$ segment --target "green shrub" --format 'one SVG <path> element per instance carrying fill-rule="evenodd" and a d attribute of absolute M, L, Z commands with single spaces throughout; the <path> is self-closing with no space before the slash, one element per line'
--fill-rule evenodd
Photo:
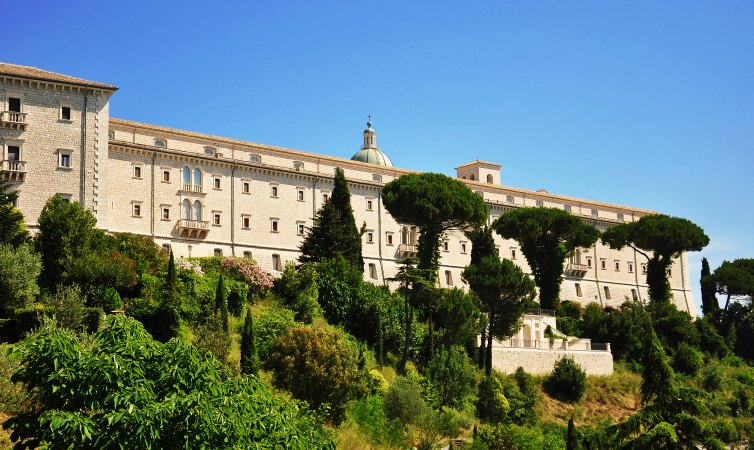
<path fill-rule="evenodd" d="M 240 282 L 232 282 L 228 282 L 230 291 L 227 298 L 228 312 L 235 317 L 240 317 L 243 312 L 243 309 L 247 301 L 249 289 L 247 284 Z"/>
<path fill-rule="evenodd" d="M 319 286 L 317 279 L 317 273 L 312 265 L 306 265 L 298 270 L 293 262 L 288 262 L 285 267 L 282 276 L 274 282 L 273 292 L 281 298 L 285 304 L 296 312 L 296 320 L 306 323 L 311 324 L 315 318 L 323 314 L 318 302 Z"/>
<path fill-rule="evenodd" d="M 384 406 L 385 412 L 389 418 L 397 419 L 403 424 L 416 424 L 421 418 L 430 409 L 422 397 L 421 388 L 418 383 L 406 377 L 397 377 L 390 386 L 384 400 Z"/>
<path fill-rule="evenodd" d="M 39 288 L 37 284 L 37 279 L 42 269 L 40 256 L 28 245 L 23 245 L 17 248 L 3 243 L 0 247 L 0 317 L 9 317 L 13 310 L 28 307 L 34 300 L 39 293 Z"/>
<path fill-rule="evenodd" d="M 558 328 L 561 329 L 560 325 L 560 321 L 562 318 L 581 319 L 583 308 L 580 303 L 575 301 L 570 300 L 566 300 L 559 303 L 555 310 L 555 312 L 558 322 Z"/>
<path fill-rule="evenodd" d="M 536 407 L 538 400 L 538 395 L 535 381 L 532 376 L 527 374 L 520 366 L 511 377 L 506 377 L 501 380 L 503 385 L 503 393 L 509 403 L 510 409 L 508 415 L 511 422 L 518 425 L 531 425 L 535 423 L 537 419 Z"/>
<path fill-rule="evenodd" d="M 285 308 L 277 307 L 268 307 L 262 309 L 259 317 L 254 319 L 254 329 L 256 350 L 260 361 L 265 361 L 269 356 L 271 348 L 275 339 L 286 331 L 287 328 L 295 324 L 295 313 Z"/>
<path fill-rule="evenodd" d="M 230 351 L 231 343 L 231 339 L 228 333 L 224 328 L 223 322 L 220 312 L 214 314 L 211 318 L 204 323 L 198 326 L 195 330 L 195 340 L 194 345 L 199 348 L 209 352 L 222 362 L 227 364 L 227 359 Z"/>
<path fill-rule="evenodd" d="M 299 325 L 290 327 L 274 341 L 273 346 L 266 362 L 266 368 L 272 371 L 275 386 L 286 389 L 295 397 L 304 401 L 337 423 L 342 420 L 347 403 L 367 391 L 366 381 L 369 377 L 360 359 L 360 353 L 356 344 L 347 338 L 343 332 L 320 321 L 313 326 Z"/>
<path fill-rule="evenodd" d="M 693 347 L 688 344 L 681 342 L 676 350 L 673 360 L 673 364 L 675 369 L 680 372 L 694 377 L 702 367 L 703 359 L 701 353 Z"/>
<path fill-rule="evenodd" d="M 119 310 L 123 308 L 123 302 L 120 295 L 117 290 L 111 287 L 107 287 L 103 292 L 101 301 L 99 302 L 102 306 L 103 310 L 108 312 L 108 313 L 115 310 Z"/>
<path fill-rule="evenodd" d="M 480 419 L 492 423 L 498 423 L 504 421 L 510 409 L 510 405 L 503 392 L 503 386 L 496 374 L 484 378 L 484 379 L 479 385 L 478 391 L 477 412 Z"/>
<path fill-rule="evenodd" d="M 104 312 L 101 308 L 93 307 L 86 307 L 84 317 L 82 321 L 82 326 L 86 331 L 88 333 L 96 333 L 100 328 L 102 321 L 104 317 Z"/>
<path fill-rule="evenodd" d="M 722 383 L 723 376 L 722 369 L 720 363 L 712 362 L 705 367 L 703 371 L 702 381 L 702 385 L 705 389 L 709 391 L 713 391 L 719 389 Z"/>
<path fill-rule="evenodd" d="M 427 364 L 424 372 L 438 396 L 438 406 L 447 406 L 456 407 L 460 405 L 471 392 L 471 384 L 473 380 L 474 370 L 472 363 L 461 346 L 436 349 L 432 358 Z"/>
<path fill-rule="evenodd" d="M 548 393 L 553 397 L 566 402 L 572 403 L 576 402 L 582 397 L 586 387 L 586 375 L 583 369 L 571 357 L 564 357 L 557 361 L 552 372 L 546 379 L 543 386 Z"/>
<path fill-rule="evenodd" d="M 340 326 L 346 326 L 351 312 L 351 308 L 355 301 L 357 292 L 363 281 L 363 268 L 355 266 L 341 256 L 333 259 L 322 259 L 316 266 L 317 278 L 319 287 L 318 296 L 318 301 L 323 310 L 324 316 L 328 323 Z"/>
<path fill-rule="evenodd" d="M 356 424 L 369 438 L 372 443 L 376 445 L 384 445 L 392 447 L 403 447 L 405 439 L 405 430 L 398 419 L 391 419 L 386 415 L 382 396 L 376 395 L 371 395 L 352 402 L 347 413 L 348 420 Z"/>

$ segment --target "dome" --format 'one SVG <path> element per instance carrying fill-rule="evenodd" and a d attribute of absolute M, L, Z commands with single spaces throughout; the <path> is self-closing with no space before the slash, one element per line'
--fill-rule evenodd
<path fill-rule="evenodd" d="M 394 167 L 389 157 L 385 154 L 379 150 L 375 148 L 366 148 L 357 152 L 351 159 L 352 160 L 357 161 L 389 167 Z"/>

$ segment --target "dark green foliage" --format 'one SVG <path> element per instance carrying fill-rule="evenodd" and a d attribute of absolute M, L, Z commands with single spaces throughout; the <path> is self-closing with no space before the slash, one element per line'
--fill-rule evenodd
<path fill-rule="evenodd" d="M 472 363 L 461 346 L 454 346 L 449 348 L 443 347 L 438 348 L 424 369 L 424 374 L 428 378 L 433 389 L 437 393 L 438 406 L 459 407 L 470 394 L 474 373 Z"/>
<path fill-rule="evenodd" d="M 258 357 L 256 349 L 253 316 L 250 309 L 248 309 L 246 315 L 242 330 L 241 337 L 240 364 L 242 374 L 248 374 L 255 375 L 258 373 L 259 365 Z"/>
<path fill-rule="evenodd" d="M 593 342 L 610 342 L 613 355 L 617 359 L 624 359 L 630 362 L 640 363 L 642 356 L 642 352 L 646 342 L 647 325 L 651 321 L 645 308 L 640 302 L 628 301 L 623 304 L 617 309 L 607 311 L 598 304 L 594 303 L 588 304 L 584 310 L 583 319 L 581 324 L 582 336 L 591 338 Z"/>
<path fill-rule="evenodd" d="M 306 264 L 298 268 L 292 263 L 288 263 L 285 267 L 282 276 L 274 281 L 273 292 L 281 298 L 285 304 L 296 312 L 296 320 L 309 324 L 311 324 L 315 318 L 322 315 L 322 310 L 319 305 L 318 301 L 319 293 L 319 287 L 317 271 L 313 265 Z"/>
<path fill-rule="evenodd" d="M 513 375 L 512 379 L 507 377 L 503 381 L 503 393 L 509 403 L 510 409 L 508 415 L 510 422 L 519 425 L 531 425 L 535 423 L 537 419 L 536 407 L 538 400 L 538 395 L 535 381 L 532 376 L 527 374 L 520 366 Z"/>
<path fill-rule="evenodd" d="M 215 314 L 219 313 L 222 326 L 223 329 L 227 334 L 229 330 L 228 319 L 228 315 L 227 296 L 224 282 L 223 275 L 221 274 L 218 281 L 216 289 L 215 300 Z"/>
<path fill-rule="evenodd" d="M 718 293 L 726 296 L 725 310 L 728 310 L 731 298 L 750 297 L 754 296 L 754 259 L 737 259 L 732 262 L 724 261 L 715 271 L 713 277 L 715 281 Z"/>
<path fill-rule="evenodd" d="M 148 273 L 154 275 L 164 268 L 168 261 L 168 252 L 158 246 L 151 237 L 127 233 L 116 233 L 114 236 L 117 244 L 117 248 L 123 255 L 137 262 L 137 270 L 139 274 Z"/>
<path fill-rule="evenodd" d="M 566 450 L 578 450 L 582 448 L 579 443 L 578 434 L 574 424 L 573 417 L 569 418 L 567 431 L 566 438 Z"/>
<path fill-rule="evenodd" d="M 259 358 L 262 362 L 268 360 L 273 342 L 289 328 L 295 324 L 295 313 L 289 309 L 270 307 L 264 308 L 254 322 L 255 328 L 255 342 Z"/>
<path fill-rule="evenodd" d="M 646 280 L 649 287 L 649 296 L 651 301 L 656 302 L 668 301 L 670 297 L 670 288 L 667 278 L 667 271 L 674 257 L 679 256 L 682 252 L 695 251 L 701 251 L 709 242 L 709 238 L 700 227 L 686 219 L 657 214 L 644 216 L 637 221 L 619 224 L 611 227 L 603 233 L 602 240 L 613 249 L 620 249 L 628 245 L 648 259 Z"/>
<path fill-rule="evenodd" d="M 25 224 L 25 220 L 22 212 L 11 204 L 5 203 L 0 203 L 0 243 L 10 245 L 16 247 L 29 243 L 31 239 Z"/>
<path fill-rule="evenodd" d="M 514 239 L 521 245 L 521 249 L 530 267 L 539 291 L 540 304 L 542 308 L 554 309 L 559 301 L 559 291 L 563 276 L 565 258 L 578 247 L 591 247 L 599 237 L 599 232 L 593 226 L 585 224 L 581 219 L 561 209 L 553 208 L 520 208 L 507 212 L 496 219 L 492 226 L 495 231 L 506 239 Z"/>
<path fill-rule="evenodd" d="M 642 361 L 643 365 L 641 390 L 642 404 L 646 405 L 654 401 L 661 403 L 668 403 L 669 399 L 676 395 L 676 387 L 674 381 L 674 375 L 673 371 L 668 363 L 666 355 L 654 329 L 650 328 L 650 333 L 649 344 L 644 348 Z"/>
<path fill-rule="evenodd" d="M 102 304 L 102 309 L 108 312 L 111 312 L 117 310 L 121 310 L 123 307 L 123 302 L 117 290 L 113 288 L 106 288 L 102 294 L 101 300 L 98 303 Z"/>
<path fill-rule="evenodd" d="M 564 437 L 565 433 L 562 427 L 545 424 L 541 427 L 535 428 L 502 423 L 494 426 L 485 426 L 481 428 L 475 437 L 471 450 L 560 450 L 565 449 Z"/>
<path fill-rule="evenodd" d="M 99 329 L 103 316 L 103 312 L 101 308 L 87 307 L 83 306 L 83 302 L 75 303 L 68 301 L 62 301 L 56 306 L 37 306 L 15 310 L 12 318 L 8 320 L 7 330 L 9 334 L 8 339 L 14 342 L 20 340 L 26 335 L 38 329 L 43 325 L 45 317 L 54 318 L 61 328 L 89 333 L 94 333 Z"/>
<path fill-rule="evenodd" d="M 299 249 L 302 254 L 299 259 L 302 263 L 313 262 L 318 262 L 324 259 L 333 259 L 341 256 L 363 272 L 364 263 L 361 252 L 361 233 L 356 225 L 352 207 L 350 201 L 350 194 L 343 170 L 336 168 L 333 190 L 331 199 L 322 206 L 313 219 L 313 226 L 307 233 Z"/>
<path fill-rule="evenodd" d="M 569 357 L 563 357 L 557 361 L 552 372 L 546 379 L 543 386 L 549 395 L 562 401 L 570 403 L 574 403 L 579 401 L 583 395 L 586 388 L 586 374 L 582 367 Z"/>
<path fill-rule="evenodd" d="M 650 303 L 646 308 L 651 318 L 653 326 L 664 348 L 669 350 L 677 348 L 682 342 L 695 346 L 699 344 L 699 335 L 696 327 L 693 323 L 690 315 L 684 311 L 679 311 L 675 305 L 669 302 L 660 302 L 658 303 Z"/>
<path fill-rule="evenodd" d="M 485 377 L 479 385 L 478 391 L 477 412 L 478 417 L 484 421 L 491 423 L 498 423 L 504 421 L 510 409 L 509 403 L 503 392 L 503 386 L 497 374 Z"/>
<path fill-rule="evenodd" d="M 706 257 L 702 259 L 702 266 L 700 279 L 701 291 L 702 311 L 704 315 L 711 314 L 716 314 L 720 309 L 718 301 L 715 294 L 716 294 L 717 288 L 715 279 L 711 272 L 709 264 Z"/>
<path fill-rule="evenodd" d="M 246 283 L 234 281 L 230 283 L 229 292 L 227 299 L 228 311 L 232 316 L 238 317 L 243 313 L 243 309 L 246 304 L 249 293 L 249 287 Z"/>
<path fill-rule="evenodd" d="M 711 319 L 705 316 L 706 317 L 697 318 L 694 323 L 696 327 L 699 337 L 699 348 L 704 352 L 716 358 L 722 358 L 727 355 L 730 351 L 723 337 L 718 332 L 714 324 Z"/>
<path fill-rule="evenodd" d="M 304 401 L 337 423 L 342 420 L 348 402 L 366 393 L 366 377 L 365 368 L 359 362 L 359 350 L 355 344 L 347 339 L 343 332 L 318 322 L 315 326 L 299 325 L 290 327 L 275 342 L 266 363 L 266 368 L 272 371 L 275 386 L 286 389 L 295 397 Z"/>
<path fill-rule="evenodd" d="M 581 304 L 575 301 L 567 300 L 562 302 L 556 307 L 555 312 L 559 322 L 563 318 L 581 319 L 583 312 L 583 308 Z"/>
<path fill-rule="evenodd" d="M 347 331 L 373 348 L 378 358 L 388 352 L 395 354 L 400 354 L 405 334 L 405 323 L 403 299 L 397 294 L 392 293 L 385 287 L 362 282 L 356 294 L 356 298 L 349 308 L 348 319 L 345 325 Z M 412 341 L 417 342 L 419 338 L 417 328 L 413 327 Z"/>
<path fill-rule="evenodd" d="M 198 326 L 195 330 L 195 339 L 194 344 L 196 347 L 211 353 L 221 362 L 227 363 L 227 359 L 230 352 L 231 340 L 229 333 L 225 328 L 226 324 L 223 320 L 222 312 L 216 312 L 207 320 Z M 224 319 L 227 320 L 227 315 Z"/>
<path fill-rule="evenodd" d="M 744 315 L 736 325 L 735 344 L 734 350 L 737 355 L 751 362 L 754 361 L 754 345 L 752 345 L 752 336 L 754 336 L 754 310 L 749 309 L 749 312 Z"/>
<path fill-rule="evenodd" d="M 41 271 L 41 260 L 38 254 L 34 253 L 32 248 L 27 245 L 17 247 L 7 244 L 0 244 L 0 317 L 8 317 L 13 310 L 28 307 L 35 299 L 39 292 L 37 284 L 37 279 Z"/>
<path fill-rule="evenodd" d="M 723 377 L 722 368 L 720 364 L 716 362 L 714 362 L 705 366 L 703 370 L 702 377 L 702 385 L 706 391 L 714 391 L 720 388 L 722 383 Z"/>
<path fill-rule="evenodd" d="M 491 345 L 493 337 L 501 339 L 510 336 L 516 332 L 520 326 L 520 318 L 525 310 L 527 304 L 536 294 L 534 283 L 519 267 L 509 260 L 501 260 L 496 256 L 484 256 L 478 264 L 471 264 L 464 269 L 463 276 L 471 288 L 479 297 L 484 305 L 488 315 L 487 345 L 486 364 L 485 369 L 488 377 L 491 373 Z"/>
<path fill-rule="evenodd" d="M 23 364 L 11 379 L 24 383 L 28 391 L 37 397 L 31 409 L 8 420 L 4 426 L 13 430 L 12 440 L 26 439 L 25 444 L 35 446 L 44 441 L 50 449 L 171 448 L 226 448 L 230 443 L 237 448 L 334 448 L 331 435 L 295 401 L 274 394 L 262 384 L 251 378 L 235 378 L 215 359 L 203 355 L 194 348 L 176 339 L 165 344 L 154 343 L 138 322 L 121 316 L 112 316 L 106 323 L 107 328 L 96 335 L 91 348 L 85 347 L 71 334 L 52 328 L 45 328 L 13 349 L 13 353 Z"/>
<path fill-rule="evenodd" d="M 680 343 L 675 352 L 673 359 L 673 366 L 676 371 L 692 376 L 695 376 L 701 368 L 703 363 L 703 359 L 701 354 L 698 350 L 684 342 Z"/>
<path fill-rule="evenodd" d="M 383 203 L 387 210 L 398 222 L 418 226 L 420 233 L 417 252 L 419 269 L 426 270 L 430 280 L 436 280 L 439 255 L 439 247 L 442 234 L 449 229 L 467 230 L 481 225 L 488 215 L 488 211 L 482 199 L 460 181 L 441 174 L 429 173 L 406 174 L 386 184 L 382 189 Z"/>
<path fill-rule="evenodd" d="M 471 242 L 470 264 L 476 264 L 480 263 L 483 257 L 495 255 L 497 254 L 497 250 L 491 228 L 490 229 L 487 225 L 469 230 L 465 233 Z"/>
<path fill-rule="evenodd" d="M 316 267 L 318 286 L 319 303 L 322 308 L 324 317 L 331 325 L 346 325 L 351 306 L 356 296 L 357 291 L 363 280 L 362 270 L 349 262 L 344 257 L 340 257 L 320 261 Z"/>
<path fill-rule="evenodd" d="M 433 317 L 436 324 L 436 341 L 438 345 L 447 347 L 458 345 L 471 347 L 475 343 L 476 337 L 481 330 L 479 302 L 477 297 L 467 294 L 462 289 L 439 289 L 436 302 L 433 306 Z"/>
<path fill-rule="evenodd" d="M 429 409 L 421 394 L 421 388 L 417 383 L 410 379 L 405 377 L 397 377 L 390 386 L 384 400 L 384 408 L 387 415 L 390 418 L 399 420 L 402 424 L 415 424 L 426 414 Z"/>
<path fill-rule="evenodd" d="M 92 212 L 84 208 L 81 204 L 64 200 L 60 195 L 56 195 L 49 199 L 39 216 L 39 232 L 34 240 L 37 251 L 42 255 L 43 268 L 40 280 L 48 289 L 54 289 L 58 284 L 70 282 L 70 275 L 68 265 L 74 262 L 79 263 L 79 267 L 87 268 L 80 263 L 85 259 L 100 257 L 106 244 L 106 237 L 103 231 L 96 228 L 96 220 Z"/>

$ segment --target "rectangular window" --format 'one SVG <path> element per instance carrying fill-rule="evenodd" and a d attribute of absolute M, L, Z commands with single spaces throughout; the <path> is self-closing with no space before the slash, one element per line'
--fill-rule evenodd
<path fill-rule="evenodd" d="M 629 273 L 633 273 L 634 271 L 634 267 L 633 262 L 628 262 L 627 267 L 628 267 L 628 271 Z"/>
<path fill-rule="evenodd" d="M 278 220 L 280 219 L 271 219 L 271 232 L 276 233 L 278 232 Z"/>
<path fill-rule="evenodd" d="M 615 272 L 616 271 L 620 271 L 620 262 L 616 260 L 617 261 L 614 261 Z"/>
<path fill-rule="evenodd" d="M 367 199 L 366 202 L 366 210 L 368 211 L 372 211 L 373 209 L 373 200 L 371 199 Z"/>
<path fill-rule="evenodd" d="M 462 241 L 460 244 L 460 250 L 462 254 L 466 254 L 467 252 L 467 243 Z"/>
<path fill-rule="evenodd" d="M 163 170 L 162 177 L 162 182 L 169 183 L 170 181 L 170 171 L 168 170 Z"/>
<path fill-rule="evenodd" d="M 572 209 L 570 205 L 564 205 L 564 210 L 569 213 L 573 212 L 572 211 Z"/>
<path fill-rule="evenodd" d="M 242 228 L 245 229 L 250 229 L 250 217 L 248 216 L 242 216 Z"/>
<path fill-rule="evenodd" d="M 60 119 L 66 121 L 71 121 L 71 107 L 69 106 L 61 106 L 60 111 Z"/>
<path fill-rule="evenodd" d="M 453 280 L 452 273 L 450 270 L 446 270 L 445 273 L 445 277 L 446 285 L 448 286 L 452 286 L 453 284 Z"/>
<path fill-rule="evenodd" d="M 373 244 L 374 242 L 374 235 L 373 231 L 369 230 L 366 233 L 366 242 L 369 244 Z"/>
<path fill-rule="evenodd" d="M 647 267 L 646 263 L 643 263 L 641 264 L 642 274 L 647 274 Z"/>
<path fill-rule="evenodd" d="M 58 163 L 58 167 L 68 169 L 72 168 L 72 157 L 70 151 L 64 151 L 60 150 L 58 153 L 59 160 Z"/>
<path fill-rule="evenodd" d="M 498 256 L 500 255 L 500 248 L 501 247 L 497 246 L 495 248 L 495 255 Z"/>
<path fill-rule="evenodd" d="M 604 286 L 605 299 L 608 300 L 612 299 L 611 298 L 610 288 L 608 286 Z"/>
<path fill-rule="evenodd" d="M 169 253 L 171 250 L 171 245 L 169 244 L 162 244 L 162 249 L 167 252 Z"/>
<path fill-rule="evenodd" d="M 305 234 L 305 223 L 303 222 L 297 222 L 297 233 L 300 237 L 301 236 Z"/>
<path fill-rule="evenodd" d="M 387 232 L 386 235 L 386 245 L 391 246 L 393 245 L 393 233 L 389 232 Z"/>
<path fill-rule="evenodd" d="M 580 283 L 575 283 L 575 288 L 577 297 L 582 297 L 582 291 Z"/>
<path fill-rule="evenodd" d="M 517 253 L 515 248 L 512 248 L 510 249 L 511 253 L 511 259 L 514 260 L 517 258 Z"/>
<path fill-rule="evenodd" d="M 162 220 L 170 220 L 170 208 L 168 207 L 162 207 Z"/>
<path fill-rule="evenodd" d="M 243 253 L 243 257 L 246 258 L 252 258 L 252 254 L 251 251 L 244 251 Z"/>
<path fill-rule="evenodd" d="M 213 180 L 213 188 L 217 190 L 221 189 L 221 179 L 218 177 L 214 177 Z"/>
<path fill-rule="evenodd" d="M 223 255 L 223 253 L 222 249 L 218 248 L 215 248 L 213 253 L 215 257 L 219 257 Z"/>
<path fill-rule="evenodd" d="M 373 263 L 369 263 L 368 268 L 369 266 L 369 270 L 370 278 L 373 279 L 377 279 L 377 269 L 375 264 Z"/>
<path fill-rule="evenodd" d="M 132 207 L 133 216 L 136 217 L 141 217 L 141 205 L 139 204 L 133 204 Z"/>
<path fill-rule="evenodd" d="M 272 257 L 272 262 L 273 270 L 277 271 L 281 271 L 282 268 L 281 263 L 281 259 L 279 254 L 273 254 Z"/>
<path fill-rule="evenodd" d="M 329 199 L 329 195 L 328 193 L 324 193 L 322 194 L 323 202 L 324 203 L 326 203 Z"/>
<path fill-rule="evenodd" d="M 624 221 L 624 214 L 622 213 L 618 213 L 617 216 L 617 220 L 622 221 Z"/>
<path fill-rule="evenodd" d="M 448 240 L 444 240 L 442 244 L 444 253 L 449 251 L 449 242 Z"/>
<path fill-rule="evenodd" d="M 251 193 L 250 192 L 250 183 L 245 181 L 245 182 L 242 183 L 242 193 L 247 194 Z"/>
<path fill-rule="evenodd" d="M 587 265 L 590 269 L 592 266 L 592 259 L 589 257 L 588 256 L 586 260 L 587 261 Z"/>
<path fill-rule="evenodd" d="M 602 270 L 606 270 L 606 259 L 602 258 L 600 261 L 600 267 Z"/>
<path fill-rule="evenodd" d="M 669 268 L 668 267 L 667 272 L 668 277 L 672 277 L 672 270 L 673 269 Z"/>
<path fill-rule="evenodd" d="M 638 301 L 639 300 L 637 290 L 635 289 L 631 289 L 632 297 L 632 298 L 634 301 Z"/>
<path fill-rule="evenodd" d="M 133 166 L 133 178 L 140 179 L 142 178 L 142 167 L 137 165 L 135 166 Z"/>
<path fill-rule="evenodd" d="M 272 185 L 271 188 L 271 197 L 276 198 L 278 197 L 278 186 L 276 185 Z"/>
<path fill-rule="evenodd" d="M 221 214 L 219 213 L 213 213 L 213 225 L 218 226 L 222 225 L 221 224 Z"/>
<path fill-rule="evenodd" d="M 19 98 L 13 97 L 9 97 L 8 100 L 8 111 L 11 112 L 21 112 L 21 99 Z"/>
<path fill-rule="evenodd" d="M 300 188 L 297 188 L 297 200 L 303 202 L 304 200 L 304 189 Z"/>
<path fill-rule="evenodd" d="M 9 161 L 19 161 L 20 159 L 20 146 L 16 145 L 8 145 L 7 148 L 7 152 L 6 159 Z"/>

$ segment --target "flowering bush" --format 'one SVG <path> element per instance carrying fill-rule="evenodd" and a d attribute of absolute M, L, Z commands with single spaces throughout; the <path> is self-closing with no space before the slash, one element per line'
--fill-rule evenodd
<path fill-rule="evenodd" d="M 273 284 L 273 277 L 267 273 L 258 265 L 252 260 L 247 258 L 231 257 L 225 257 L 221 262 L 221 273 L 233 278 L 244 281 L 253 287 L 263 290 L 272 288 Z"/>
<path fill-rule="evenodd" d="M 175 261 L 176 269 L 180 269 L 193 271 L 196 275 L 201 277 L 205 275 L 199 263 L 195 261 L 190 261 L 186 259 L 180 258 Z"/>

